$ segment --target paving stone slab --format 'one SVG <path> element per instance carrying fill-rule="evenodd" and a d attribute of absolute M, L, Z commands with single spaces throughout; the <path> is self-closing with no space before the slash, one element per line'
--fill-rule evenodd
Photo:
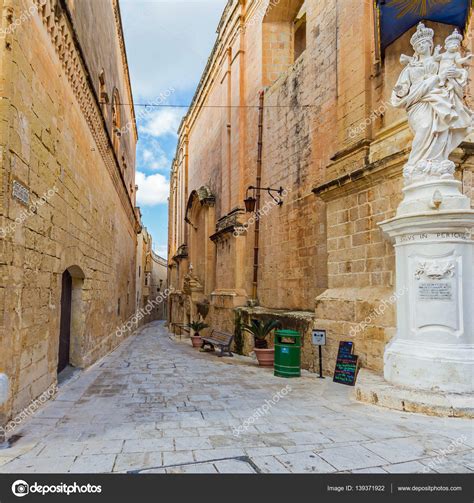
<path fill-rule="evenodd" d="M 0 451 L 0 469 L 3 473 L 89 471 L 114 471 L 153 470 L 157 473 L 213 473 L 251 470 L 266 473 L 330 473 L 334 472 L 381 473 L 391 471 L 428 469 L 448 473 L 473 471 L 474 436 L 471 422 L 467 419 L 432 417 L 381 408 L 353 401 L 350 389 L 306 372 L 289 383 L 274 376 L 272 371 L 259 368 L 254 361 L 244 357 L 220 359 L 210 354 L 197 352 L 187 343 L 172 340 L 161 322 L 154 322 L 139 330 L 118 349 L 94 366 L 60 386 L 57 397 L 33 416 L 24 421 L 16 431 L 23 436 L 11 449 Z M 263 415 L 255 413 L 288 383 L 291 387 L 291 391 Z M 252 461 L 247 464 L 235 459 L 246 456 Z M 177 463 L 178 467 L 164 467 L 163 463 Z"/>
<path fill-rule="evenodd" d="M 379 456 L 362 446 L 358 445 L 340 446 L 318 451 L 318 455 L 332 465 L 339 471 L 346 470 L 353 470 L 357 469 L 381 466 L 387 463 L 387 460 Z"/>

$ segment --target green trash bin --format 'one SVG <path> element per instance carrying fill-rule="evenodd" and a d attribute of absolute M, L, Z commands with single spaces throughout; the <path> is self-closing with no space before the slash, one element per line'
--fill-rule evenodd
<path fill-rule="evenodd" d="M 277 330 L 275 333 L 274 375 L 276 376 L 288 378 L 301 376 L 301 336 L 298 331 L 288 330 Z"/>

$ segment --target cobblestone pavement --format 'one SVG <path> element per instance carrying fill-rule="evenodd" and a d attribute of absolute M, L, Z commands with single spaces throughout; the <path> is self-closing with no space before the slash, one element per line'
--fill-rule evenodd
<path fill-rule="evenodd" d="M 274 377 L 271 370 L 258 368 L 252 359 L 240 357 L 222 358 L 190 348 L 189 341 L 178 342 L 170 338 L 162 323 L 155 322 L 141 329 L 109 356 L 63 385 L 56 399 L 48 404 L 16 431 L 21 437 L 10 449 L 0 451 L 0 473 L 58 472 L 83 473 L 141 471 L 145 473 L 207 473 L 304 472 L 405 473 L 433 471 L 447 473 L 474 471 L 472 422 L 462 419 L 429 417 L 387 410 L 355 402 L 351 397 L 351 389 L 305 372 L 302 378 L 289 380 Z M 288 385 L 287 394 L 279 399 L 272 397 Z"/>

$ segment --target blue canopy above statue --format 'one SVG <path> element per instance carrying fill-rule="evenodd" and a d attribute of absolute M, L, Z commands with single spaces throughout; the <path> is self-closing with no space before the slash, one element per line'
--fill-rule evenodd
<path fill-rule="evenodd" d="M 426 20 L 448 24 L 457 26 L 462 32 L 465 29 L 472 6 L 472 0 L 376 0 L 377 6 L 379 10 L 380 20 L 380 26 L 381 48 L 383 50 L 408 30 L 421 21 Z"/>

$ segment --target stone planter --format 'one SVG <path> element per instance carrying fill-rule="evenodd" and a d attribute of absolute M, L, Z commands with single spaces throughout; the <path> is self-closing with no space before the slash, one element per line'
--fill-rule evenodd
<path fill-rule="evenodd" d="M 273 367 L 274 365 L 274 349 L 261 349 L 255 348 L 254 350 L 258 361 L 260 366 L 265 367 Z"/>
<path fill-rule="evenodd" d="M 193 335 L 195 336 L 191 336 L 192 345 L 194 348 L 198 348 L 202 346 L 202 338 L 198 335 Z"/>

